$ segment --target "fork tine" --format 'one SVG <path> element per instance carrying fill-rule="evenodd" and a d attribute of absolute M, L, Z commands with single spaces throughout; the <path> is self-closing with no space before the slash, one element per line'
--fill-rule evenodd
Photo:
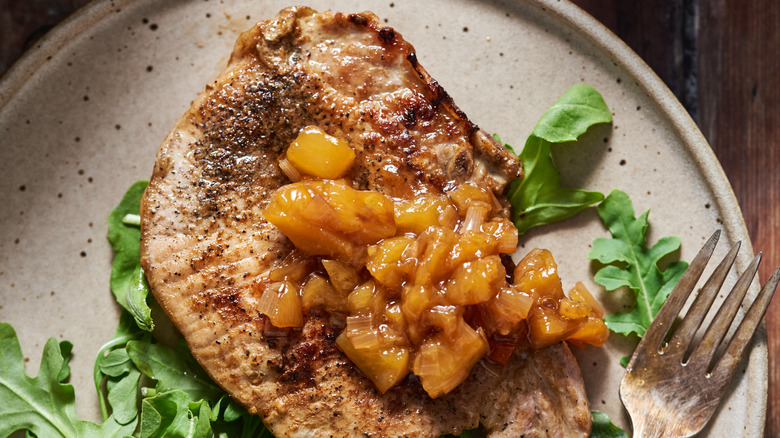
<path fill-rule="evenodd" d="M 665 354 L 669 354 L 686 353 L 695 334 L 709 310 L 717 294 L 724 282 L 741 246 L 741 242 L 737 242 L 717 267 L 698 293 L 693 303 L 675 332 L 668 346 L 665 350 Z"/>
<path fill-rule="evenodd" d="M 647 354 L 654 354 L 659 348 L 669 329 L 673 323 L 704 270 L 714 250 L 720 235 L 720 230 L 717 230 L 704 245 L 688 267 L 656 316 L 653 323 L 644 335 L 636 349 L 633 357 L 637 357 L 640 352 Z"/>
<path fill-rule="evenodd" d="M 714 355 L 729 328 L 754 277 L 761 259 L 761 254 L 759 253 L 741 276 L 717 312 L 712 322 L 705 332 L 704 336 L 701 341 L 694 349 L 690 356 L 688 363 L 695 364 L 705 367 L 707 371 Z"/>
<path fill-rule="evenodd" d="M 766 283 L 748 311 L 748 313 L 740 324 L 730 342 L 725 353 L 719 360 L 714 368 L 712 373 L 722 379 L 730 380 L 740 361 L 746 347 L 750 342 L 766 312 L 779 281 L 780 281 L 780 268 L 778 268 Z"/>

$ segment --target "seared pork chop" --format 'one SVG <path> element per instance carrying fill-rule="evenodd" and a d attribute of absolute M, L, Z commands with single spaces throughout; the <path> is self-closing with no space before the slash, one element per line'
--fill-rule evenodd
<path fill-rule="evenodd" d="M 185 339 L 196 359 L 216 382 L 252 413 L 258 414 L 276 437 L 346 436 L 433 437 L 483 425 L 491 437 L 554 437 L 587 436 L 590 428 L 590 414 L 580 370 L 564 343 L 539 351 L 516 352 L 509 365 L 501 367 L 480 361 L 460 387 L 433 400 L 412 374 L 382 395 L 333 343 L 338 334 L 324 313 L 307 312 L 304 327 L 280 337 L 257 310 L 256 281 L 278 265 L 292 249 L 290 241 L 261 215 L 273 191 L 289 182 L 277 164 L 290 143 L 304 126 L 315 125 L 347 142 L 356 153 L 356 162 L 345 178 L 357 189 L 379 191 L 389 196 L 406 197 L 423 190 L 444 191 L 467 181 L 493 191 L 499 199 L 507 183 L 520 175 L 518 160 L 467 119 L 441 87 L 418 63 L 412 46 L 371 14 L 318 13 L 308 8 L 290 8 L 239 36 L 227 68 L 204 92 L 173 128 L 158 152 L 154 172 L 142 202 L 142 264 L 154 294 Z"/>

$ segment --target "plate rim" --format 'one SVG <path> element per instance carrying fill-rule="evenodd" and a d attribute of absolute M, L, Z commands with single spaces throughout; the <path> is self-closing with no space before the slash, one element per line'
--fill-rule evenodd
<path fill-rule="evenodd" d="M 639 87 L 659 107 L 659 112 L 694 158 L 707 186 L 712 190 L 716 202 L 721 206 L 736 205 L 739 209 L 721 208 L 723 225 L 737 239 L 743 241 L 744 254 L 753 254 L 752 243 L 734 191 L 717 157 L 698 126 L 676 97 L 657 75 L 628 45 L 601 23 L 569 0 L 510 0 L 511 3 L 522 1 L 540 8 L 573 31 L 585 37 L 587 44 L 605 53 L 615 66 L 627 72 Z M 27 50 L 0 77 L 0 113 L 30 78 L 63 47 L 70 43 L 88 29 L 101 22 L 105 17 L 135 0 L 115 0 L 110 2 L 99 0 L 91 0 L 56 25 Z M 766 327 L 763 321 L 754 338 L 749 356 L 750 362 L 753 366 L 748 368 L 747 411 L 752 413 L 746 420 L 745 436 L 763 436 L 766 420 L 768 385 L 768 356 Z M 748 293 L 753 297 L 758 291 L 754 286 Z M 151 3 L 160 0 L 144 0 Z"/>

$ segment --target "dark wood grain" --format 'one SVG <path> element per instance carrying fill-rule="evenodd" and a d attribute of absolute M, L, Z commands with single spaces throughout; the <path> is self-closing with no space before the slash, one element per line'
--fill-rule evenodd
<path fill-rule="evenodd" d="M 772 269 L 780 264 L 780 229 L 780 2 L 773 0 L 757 0 L 746 2 L 732 0 L 723 2 L 700 1 L 699 62 L 699 89 L 700 127 L 712 146 L 731 182 L 741 206 L 754 249 L 764 252 L 764 260 L 758 273 L 762 279 L 768 278 Z M 775 299 L 768 312 L 767 325 L 769 340 L 769 376 L 768 407 L 765 437 L 780 437 L 780 371 L 777 360 L 780 349 L 780 300 Z"/>
<path fill-rule="evenodd" d="M 573 0 L 581 7 L 603 23 L 637 52 L 671 89 L 693 116 L 718 157 L 733 187 L 741 206 L 754 248 L 765 253 L 760 270 L 760 278 L 767 279 L 773 267 L 780 265 L 780 103 L 780 2 L 776 0 L 647 0 L 639 2 L 620 0 Z M 16 58 L 40 36 L 88 0 L 0 0 L 0 73 L 6 70 Z M 769 379 L 768 408 L 765 438 L 780 437 L 780 370 L 777 359 L 780 349 L 780 299 L 775 299 L 767 315 L 769 347 Z"/>

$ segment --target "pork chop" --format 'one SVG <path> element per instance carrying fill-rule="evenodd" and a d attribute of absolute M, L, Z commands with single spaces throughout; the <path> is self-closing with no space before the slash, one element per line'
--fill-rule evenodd
<path fill-rule="evenodd" d="M 275 437 L 350 436 L 434 437 L 483 425 L 491 437 L 553 437 L 588 436 L 591 416 L 579 367 L 564 342 L 540 351 L 517 351 L 507 367 L 480 361 L 460 387 L 436 399 L 429 398 L 413 374 L 382 395 L 334 344 L 337 332 L 323 313 L 308 312 L 303 327 L 280 337 L 257 310 L 256 280 L 278 265 L 293 248 L 287 238 L 261 216 L 273 191 L 289 181 L 277 166 L 287 147 L 304 126 L 314 125 L 347 142 L 356 153 L 356 163 L 345 177 L 356 189 L 378 191 L 390 196 L 407 197 L 420 190 L 446 190 L 467 181 L 493 191 L 500 200 L 507 183 L 521 174 L 518 159 L 468 120 L 438 83 L 418 63 L 413 47 L 371 13 L 341 14 L 296 7 L 283 10 L 276 18 L 260 23 L 239 37 L 226 70 L 205 90 L 173 128 L 160 147 L 151 180 L 142 202 L 142 264 L 154 294 L 184 338 L 196 359 L 216 383 L 253 414 L 258 414 Z"/>

